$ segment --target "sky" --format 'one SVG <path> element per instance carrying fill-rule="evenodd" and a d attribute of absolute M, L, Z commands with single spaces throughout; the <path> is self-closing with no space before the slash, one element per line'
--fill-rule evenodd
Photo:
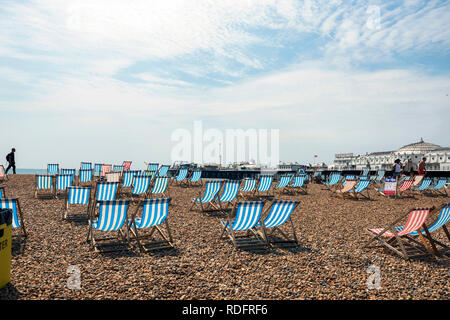
<path fill-rule="evenodd" d="M 336 153 L 364 154 L 368 152 L 394 150 L 421 139 L 443 146 L 450 146 L 448 122 L 450 116 L 450 1 L 394 1 L 288 0 L 183 0 L 121 1 L 116 0 L 62 1 L 54 0 L 38 1 L 0 0 L 0 149 L 5 155 L 15 146 L 17 168 L 45 168 L 47 163 L 60 163 L 61 167 L 78 168 L 81 161 L 118 164 L 131 159 L 135 168 L 143 167 L 145 162 L 171 163 L 175 142 L 172 138 L 174 131 L 181 129 L 193 132 L 195 121 L 200 121 L 204 129 L 279 130 L 279 160 L 309 163 L 315 161 L 332 162 Z"/>

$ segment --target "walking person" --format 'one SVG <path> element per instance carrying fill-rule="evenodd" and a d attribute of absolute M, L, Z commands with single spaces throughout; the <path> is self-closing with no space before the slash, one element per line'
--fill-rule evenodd
<path fill-rule="evenodd" d="M 409 157 L 403 168 L 403 172 L 406 176 L 407 175 L 411 176 L 413 172 L 413 166 L 414 166 L 412 162 L 412 159 Z"/>
<path fill-rule="evenodd" d="M 400 177 L 402 171 L 402 167 L 400 159 L 396 159 L 394 162 L 393 169 L 393 177 L 397 177 L 396 178 Z"/>
<path fill-rule="evenodd" d="M 423 157 L 421 161 L 419 162 L 418 167 L 418 175 L 425 175 L 426 171 L 426 157 Z"/>
<path fill-rule="evenodd" d="M 14 149 L 16 148 L 12 148 L 11 154 L 10 152 L 6 157 L 6 159 L 9 164 L 5 172 L 6 173 L 8 173 L 9 170 L 12 166 L 13 172 L 13 174 L 16 174 L 15 157 L 14 155 L 16 150 Z"/>

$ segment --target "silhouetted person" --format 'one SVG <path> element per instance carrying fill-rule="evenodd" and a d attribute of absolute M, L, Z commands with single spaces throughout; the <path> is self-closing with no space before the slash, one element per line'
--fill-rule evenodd
<path fill-rule="evenodd" d="M 15 152 L 15 148 L 12 148 L 11 154 L 10 152 L 6 157 L 6 159 L 9 164 L 7 168 L 5 173 L 7 173 L 10 168 L 12 167 L 13 171 L 13 174 L 16 174 L 15 158 L 14 154 Z"/>

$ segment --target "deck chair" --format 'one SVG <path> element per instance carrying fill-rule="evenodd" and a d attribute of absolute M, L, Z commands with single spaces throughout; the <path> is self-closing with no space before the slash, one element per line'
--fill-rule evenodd
<path fill-rule="evenodd" d="M 188 186 L 200 185 L 201 187 L 202 183 L 201 179 L 202 173 L 202 171 L 197 169 L 193 171 L 191 176 L 189 180 L 188 178 Z"/>
<path fill-rule="evenodd" d="M 22 236 L 27 238 L 27 234 L 25 226 L 23 220 L 23 216 L 19 201 L 17 198 L 1 198 L 0 201 L 0 209 L 11 209 L 12 213 L 12 228 L 13 230 L 19 228 L 19 232 L 18 232 L 17 236 L 20 242 Z"/>
<path fill-rule="evenodd" d="M 352 189 L 356 186 L 357 182 L 356 180 L 347 180 L 346 179 L 345 184 L 343 184 L 341 189 L 335 190 L 335 193 L 338 195 L 342 195 L 340 196 L 344 197 L 349 194 Z"/>
<path fill-rule="evenodd" d="M 333 172 L 335 173 L 331 173 L 327 181 L 324 183 L 322 184 L 324 185 L 326 190 L 331 191 L 332 189 L 330 188 L 333 188 L 338 185 L 342 178 L 341 174 L 339 173 Z"/>
<path fill-rule="evenodd" d="M 255 191 L 257 183 L 257 179 L 251 178 L 246 178 L 244 179 L 243 180 L 243 185 L 239 192 L 238 196 L 241 197 L 245 197 L 250 194 L 253 194 Z"/>
<path fill-rule="evenodd" d="M 65 209 L 62 215 L 62 220 L 67 220 L 68 218 L 69 206 L 74 205 L 86 205 L 86 215 L 81 218 L 77 216 L 74 220 L 88 219 L 89 217 L 91 201 L 91 187 L 70 186 L 72 187 L 68 187 L 65 199 Z"/>
<path fill-rule="evenodd" d="M 112 170 L 112 172 L 122 173 L 124 170 L 124 165 L 113 165 Z"/>
<path fill-rule="evenodd" d="M 142 196 L 146 196 L 149 190 L 149 188 L 151 181 L 151 177 L 148 176 L 136 175 L 133 179 L 131 195 L 132 198 L 138 198 Z"/>
<path fill-rule="evenodd" d="M 210 204 L 218 210 L 222 211 L 227 210 L 230 205 L 234 202 L 237 197 L 239 190 L 241 181 L 240 183 L 239 179 L 238 181 L 235 180 L 225 181 L 223 190 L 221 195 L 217 195 Z"/>
<path fill-rule="evenodd" d="M 56 181 L 55 185 L 54 194 L 55 200 L 59 196 L 57 195 L 62 194 L 66 195 L 67 191 L 67 188 L 73 185 L 74 176 L 71 174 L 57 174 L 56 177 Z"/>
<path fill-rule="evenodd" d="M 194 207 L 195 206 L 197 207 L 203 212 L 207 211 L 211 209 L 211 203 L 215 198 L 220 190 L 222 186 L 222 182 L 220 181 L 207 181 L 203 195 L 200 192 L 198 198 L 192 198 L 192 205 L 189 211 L 191 211 Z"/>
<path fill-rule="evenodd" d="M 370 196 L 368 186 L 370 185 L 371 181 L 368 179 L 360 179 L 354 187 L 353 189 L 349 191 L 349 195 L 353 197 L 354 199 L 358 199 L 359 197 L 360 196 L 366 199 L 370 200 Z"/>
<path fill-rule="evenodd" d="M 60 172 L 60 174 L 65 175 L 69 175 L 69 174 L 73 176 L 74 178 L 76 174 L 76 169 L 61 169 Z"/>
<path fill-rule="evenodd" d="M 170 167 L 169 165 L 162 165 L 159 169 L 157 173 L 158 178 L 159 177 L 163 177 L 167 176 L 168 171 Z"/>
<path fill-rule="evenodd" d="M 109 172 L 105 174 L 106 181 L 109 182 L 120 182 L 120 177 L 121 173 L 119 172 Z"/>
<path fill-rule="evenodd" d="M 130 170 L 131 168 L 132 161 L 123 161 L 123 171 L 125 172 Z"/>
<path fill-rule="evenodd" d="M 118 191 L 119 187 L 119 183 L 115 182 L 97 182 L 96 186 L 94 194 L 95 194 L 94 200 L 97 204 L 100 201 L 105 201 L 116 200 L 116 198 Z"/>
<path fill-rule="evenodd" d="M 164 249 L 173 247 L 173 241 L 168 222 L 168 214 L 171 198 L 160 198 L 158 199 L 145 199 L 140 201 L 135 213 L 133 214 L 132 218 L 128 220 L 128 227 L 136 240 L 141 251 L 146 251 Z M 162 238 L 162 240 L 155 240 L 153 235 L 156 231 Z M 165 232 L 162 228 L 163 223 L 165 226 Z M 147 229 L 149 233 L 144 233 Z M 150 241 L 143 241 L 150 239 Z"/>
<path fill-rule="evenodd" d="M 425 251 L 415 243 L 410 241 L 411 239 L 407 235 L 420 229 L 424 230 L 428 236 L 429 234 L 425 222 L 429 215 L 434 210 L 434 207 L 427 208 L 416 208 L 410 209 L 407 213 L 385 227 L 381 228 L 365 229 L 365 232 L 372 236 L 369 242 L 366 243 L 365 248 L 369 248 L 371 243 L 375 241 L 378 241 L 380 245 L 394 252 L 406 260 L 411 258 L 428 256 L 433 254 L 421 232 L 418 233 L 424 245 L 427 249 Z M 406 224 L 402 227 L 395 227 L 396 224 L 406 217 L 407 215 L 408 217 Z"/>
<path fill-rule="evenodd" d="M 84 185 L 88 185 L 92 184 L 93 180 L 92 181 L 93 176 L 93 172 L 92 169 L 81 169 L 80 171 L 79 169 L 78 184 L 78 185 L 82 186 Z"/>
<path fill-rule="evenodd" d="M 34 195 L 35 198 L 41 197 L 54 198 L 55 192 L 53 180 L 53 176 L 49 175 L 36 175 L 35 178 L 35 185 L 36 187 Z"/>
<path fill-rule="evenodd" d="M 230 211 L 227 216 L 227 220 L 221 222 L 223 229 L 220 237 L 223 238 L 224 234 L 226 233 L 236 249 L 243 248 L 255 248 L 266 247 L 268 244 L 264 224 L 261 218 L 261 214 L 264 206 L 264 201 L 244 201 L 242 202 L 237 202 L 233 210 L 234 218 L 232 218 L 232 214 Z M 238 233 L 245 232 L 246 234 L 242 236 L 237 235 Z M 253 238 L 248 237 L 252 234 Z"/>
<path fill-rule="evenodd" d="M 448 196 L 446 184 L 447 184 L 447 179 L 445 178 L 439 178 L 435 185 L 427 190 L 426 190 L 425 194 L 432 195 L 437 195 Z"/>
<path fill-rule="evenodd" d="M 59 174 L 59 164 L 48 164 L 47 167 L 47 175 L 55 175 Z"/>
<path fill-rule="evenodd" d="M 92 170 L 92 163 L 90 162 L 81 162 L 80 166 L 80 170 Z"/>
<path fill-rule="evenodd" d="M 402 198 L 409 194 L 410 197 L 414 197 L 415 196 L 411 193 L 411 189 L 415 182 L 417 183 L 415 184 L 419 183 L 419 180 L 423 179 L 423 176 L 417 176 L 413 179 L 404 179 L 400 186 L 400 182 L 399 181 L 399 185 L 397 188 L 397 197 Z"/>
<path fill-rule="evenodd" d="M 101 176 L 104 177 L 107 173 L 111 172 L 112 166 L 111 164 L 102 164 L 101 171 Z"/>
<path fill-rule="evenodd" d="M 122 183 L 120 187 L 121 194 L 122 193 L 131 193 L 132 190 L 131 189 L 133 185 L 133 180 L 135 176 L 143 175 L 141 174 L 141 170 L 128 170 L 130 171 L 125 171 L 123 175 Z"/>
<path fill-rule="evenodd" d="M 167 189 L 168 189 L 169 177 L 157 177 L 154 181 L 151 190 L 151 191 L 147 194 L 152 197 L 155 196 L 161 196 L 167 198 L 169 197 Z"/>
<path fill-rule="evenodd" d="M 177 176 L 173 177 L 172 178 L 171 180 L 181 185 L 183 183 L 186 178 L 188 173 L 188 169 L 186 168 L 180 168 L 178 172 Z"/>
<path fill-rule="evenodd" d="M 424 178 L 419 186 L 411 190 L 416 191 L 418 191 L 423 193 L 425 191 L 429 188 L 432 183 L 433 180 L 430 178 Z"/>
<path fill-rule="evenodd" d="M 104 165 L 96 163 L 94 166 L 94 176 L 100 177 L 102 173 L 102 166 Z"/>
<path fill-rule="evenodd" d="M 153 181 L 157 174 L 157 171 L 151 170 L 144 170 L 142 173 L 142 175 L 146 176 L 150 176 L 152 181 Z"/>
<path fill-rule="evenodd" d="M 0 199 L 5 198 L 7 198 L 5 189 L 4 187 L 0 187 Z"/>
<path fill-rule="evenodd" d="M 295 176 L 293 181 L 291 185 L 288 186 L 287 191 L 288 193 L 292 194 L 301 193 L 306 195 L 307 193 L 307 184 L 305 183 L 307 179 L 307 175 L 298 175 L 296 176 Z"/>
<path fill-rule="evenodd" d="M 299 201 L 282 200 L 275 200 L 272 204 L 270 208 L 266 210 L 267 215 L 263 222 L 266 234 L 259 234 L 263 238 L 265 235 L 269 244 L 283 244 L 287 246 L 291 245 L 298 246 L 298 241 L 295 230 L 294 225 L 291 218 L 292 214 L 298 206 Z M 292 234 L 291 236 L 281 230 L 280 227 L 287 221 L 289 221 L 290 227 Z M 273 237 L 273 233 L 277 231 L 282 237 L 282 239 Z M 272 231 L 269 233 L 269 229 Z"/>
<path fill-rule="evenodd" d="M 254 196 L 260 199 L 267 198 L 273 198 L 274 196 L 274 191 L 272 187 L 271 189 L 273 179 L 273 175 L 261 175 L 259 179 L 259 183 L 257 188 L 254 193 Z"/>
<path fill-rule="evenodd" d="M 96 252 L 106 252 L 127 249 L 129 246 L 129 237 L 127 223 L 126 224 L 127 217 L 127 213 L 129 206 L 129 200 L 114 200 L 110 201 L 99 201 L 99 211 L 98 218 L 91 213 L 89 220 L 89 227 L 87 241 Z M 118 236 L 116 237 L 100 238 L 96 236 L 96 231 L 100 231 L 104 233 L 112 233 L 117 232 Z M 111 242 L 111 240 L 119 240 L 119 242 Z M 104 241 L 104 244 L 99 243 Z"/>
<path fill-rule="evenodd" d="M 292 180 L 293 176 L 292 174 L 286 174 L 281 176 L 280 177 L 278 183 L 274 188 L 274 193 L 275 191 L 276 190 L 282 192 L 286 192 L 286 188 L 287 189 L 289 184 Z"/>
<path fill-rule="evenodd" d="M 148 163 L 147 166 L 147 170 L 149 171 L 153 171 L 157 172 L 159 168 L 159 163 Z"/>
<path fill-rule="evenodd" d="M 374 181 L 377 185 L 381 185 L 383 179 L 385 175 L 385 170 L 378 170 L 376 178 L 375 177 Z"/>
<path fill-rule="evenodd" d="M 3 165 L 0 165 L 0 181 L 4 181 L 9 179 L 7 174 L 6 173 L 5 169 Z"/>

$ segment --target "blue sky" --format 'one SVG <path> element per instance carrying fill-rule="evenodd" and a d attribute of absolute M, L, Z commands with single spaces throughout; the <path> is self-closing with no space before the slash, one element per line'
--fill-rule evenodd
<path fill-rule="evenodd" d="M 450 107 L 450 1 L 343 1 L 245 0 L 134 1 L 126 4 L 122 1 L 18 1 L 0 0 L 0 110 L 2 119 L 0 148 L 5 154 L 14 145 L 17 149 L 17 165 L 23 168 L 44 168 L 48 162 L 59 162 L 65 167 L 77 167 L 81 161 L 116 163 L 129 159 L 138 167 L 149 161 L 169 163 L 172 148 L 171 133 L 178 128 L 192 130 L 194 121 L 202 121 L 205 128 L 225 129 L 280 129 L 280 161 L 311 162 L 314 154 L 319 154 L 319 160 L 330 163 L 335 153 L 353 152 L 360 153 L 395 149 L 422 138 L 443 146 L 450 146 L 448 123 Z"/>

